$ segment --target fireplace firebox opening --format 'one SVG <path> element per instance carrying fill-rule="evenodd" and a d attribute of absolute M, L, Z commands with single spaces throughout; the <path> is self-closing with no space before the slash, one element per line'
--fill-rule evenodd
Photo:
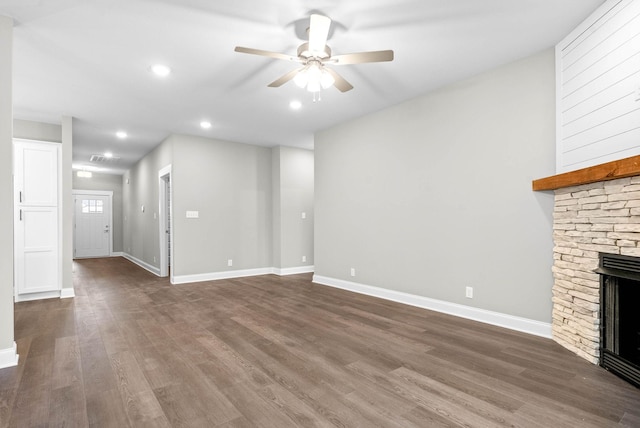
<path fill-rule="evenodd" d="M 600 267 L 595 271 L 601 275 L 600 312 L 601 323 L 600 328 L 600 365 L 640 388 L 640 257 L 625 256 L 613 254 L 600 253 Z"/>

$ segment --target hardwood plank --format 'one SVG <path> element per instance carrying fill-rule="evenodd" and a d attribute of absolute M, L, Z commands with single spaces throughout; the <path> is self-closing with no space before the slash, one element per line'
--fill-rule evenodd
<path fill-rule="evenodd" d="M 58 388 L 51 394 L 48 423 L 50 427 L 67 427 L 74 426 L 83 427 L 89 425 L 87 414 L 86 399 L 83 385 L 76 382 L 64 387 Z"/>
<path fill-rule="evenodd" d="M 82 383 L 82 371 L 80 359 L 80 353 L 77 339 L 75 336 L 67 337 L 57 338 L 55 342 L 54 358 L 53 360 L 52 389 L 57 389 L 71 386 L 78 383 Z"/>
<path fill-rule="evenodd" d="M 89 427 L 127 427 L 131 426 L 127 419 L 125 409 L 122 403 L 118 389 L 106 389 L 100 390 L 97 384 L 92 394 L 86 396 L 86 409 Z"/>
<path fill-rule="evenodd" d="M 105 390 L 117 390 L 117 385 L 116 378 L 110 364 L 108 355 L 100 338 L 87 341 L 80 342 L 80 353 L 82 365 L 82 374 L 85 392 L 88 396 L 101 393 Z"/>
<path fill-rule="evenodd" d="M 17 344 L 20 364 L 18 366 L 7 368 L 0 370 L 0 427 L 8 426 L 18 390 L 19 385 L 23 375 L 25 366 L 24 362 L 29 354 L 29 350 L 31 338 L 17 338 Z"/>
<path fill-rule="evenodd" d="M 289 427 L 297 427 L 296 422 L 283 413 L 278 411 L 274 411 L 272 406 L 257 393 L 253 385 L 244 383 L 240 383 L 224 390 L 225 395 L 229 398 L 236 408 L 240 409 L 243 418 L 250 422 L 251 426 L 258 427 L 280 427 L 284 428 Z"/>
<path fill-rule="evenodd" d="M 25 363 L 24 372 L 18 388 L 12 411 L 8 426 L 42 426 L 46 425 L 49 417 L 49 411 L 51 391 L 52 367 L 52 359 L 46 355 L 30 356 Z"/>

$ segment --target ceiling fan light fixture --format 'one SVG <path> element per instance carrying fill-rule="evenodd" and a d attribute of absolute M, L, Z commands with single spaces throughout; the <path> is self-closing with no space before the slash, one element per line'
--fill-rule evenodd
<path fill-rule="evenodd" d="M 321 88 L 320 81 L 318 80 L 310 80 L 308 84 L 307 85 L 307 91 L 314 93 L 319 92 L 320 92 Z"/>
<path fill-rule="evenodd" d="M 293 80 L 296 85 L 301 88 L 305 88 L 307 85 L 309 81 L 309 77 L 306 69 L 304 69 L 297 73 Z"/>
<path fill-rule="evenodd" d="M 335 82 L 335 80 L 333 76 L 328 72 L 324 69 L 323 68 L 322 73 L 320 79 L 320 83 L 323 89 L 326 89 L 332 86 Z"/>
<path fill-rule="evenodd" d="M 307 91 L 314 93 L 318 92 L 322 89 L 326 89 L 334 84 L 335 80 L 331 74 L 327 72 L 319 61 L 313 61 L 305 69 L 298 73 L 298 74 L 294 80 L 297 85 L 302 88 L 306 87 Z"/>

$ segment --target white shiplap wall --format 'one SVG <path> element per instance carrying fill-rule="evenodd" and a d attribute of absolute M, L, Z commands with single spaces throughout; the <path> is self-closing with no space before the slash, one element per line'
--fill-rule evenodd
<path fill-rule="evenodd" d="M 557 174 L 640 154 L 640 0 L 608 0 L 598 10 L 556 46 L 557 91 Z"/>

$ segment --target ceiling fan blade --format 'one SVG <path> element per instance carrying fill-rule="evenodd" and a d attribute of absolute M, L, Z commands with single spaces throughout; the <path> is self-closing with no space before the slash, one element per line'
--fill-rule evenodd
<path fill-rule="evenodd" d="M 333 63 L 337 65 L 354 64 L 377 62 L 381 62 L 392 61 L 394 58 L 394 52 L 391 50 L 385 50 L 381 51 L 377 51 L 354 53 L 332 56 L 328 62 Z"/>
<path fill-rule="evenodd" d="M 299 58 L 280 53 L 250 48 L 237 46 L 234 50 L 236 52 L 264 56 L 272 58 L 299 62 Z"/>
<path fill-rule="evenodd" d="M 273 82 L 268 85 L 268 87 L 279 87 L 284 84 L 293 79 L 303 68 L 299 69 L 297 69 L 293 70 L 288 73 L 277 79 Z"/>
<path fill-rule="evenodd" d="M 331 19 L 325 16 L 316 14 L 312 14 L 310 18 L 309 37 L 309 50 L 313 53 L 324 53 L 328 35 L 331 24 Z"/>
<path fill-rule="evenodd" d="M 327 67 L 324 67 L 324 71 L 325 69 L 334 79 L 335 80 L 334 85 L 338 90 L 342 92 L 346 92 L 354 88 L 353 87 L 353 86 L 335 71 Z"/>

